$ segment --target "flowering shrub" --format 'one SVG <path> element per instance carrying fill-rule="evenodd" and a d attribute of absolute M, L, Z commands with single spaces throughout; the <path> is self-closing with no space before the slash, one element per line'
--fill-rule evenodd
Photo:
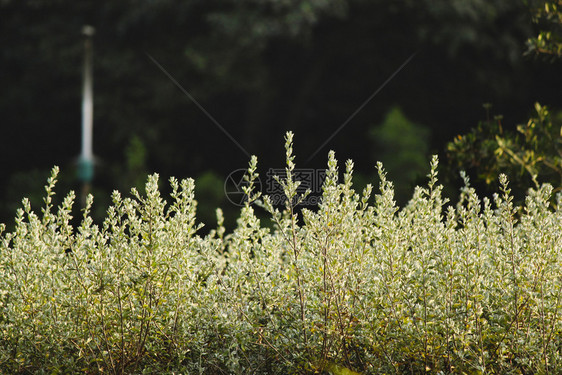
<path fill-rule="evenodd" d="M 233 233 L 225 235 L 221 210 L 217 211 L 218 227 L 204 237 L 197 234 L 193 180 L 171 180 L 171 200 L 169 204 L 159 194 L 157 174 L 149 177 L 144 196 L 134 189 L 130 198 L 113 193 L 113 203 L 102 226 L 94 225 L 89 215 L 93 199 L 89 196 L 80 226 L 70 225 L 74 193 L 70 193 L 55 211 L 51 200 L 58 170 L 53 169 L 41 215 L 34 213 L 26 199 L 17 214 L 15 232 L 7 233 L 0 227 L 0 371 L 7 373 L 58 373 L 62 372 L 117 373 L 261 374 L 312 373 L 350 374 L 453 373 L 558 373 L 562 371 L 562 212 L 550 206 L 551 185 L 529 191 L 525 207 L 514 207 L 505 175 L 501 177 L 502 191 L 491 200 L 479 198 L 467 181 L 456 207 L 448 206 L 437 180 L 437 157 L 432 160 L 428 186 L 416 189 L 408 205 L 401 210 L 394 204 L 392 183 L 386 180 L 383 168 L 379 163 L 380 191 L 372 201 L 370 185 L 360 195 L 352 187 L 353 162 L 347 161 L 341 182 L 334 153 L 330 152 L 322 200 L 317 210 L 294 211 L 303 196 L 296 194 L 299 182 L 293 180 L 292 134 L 288 132 L 286 179 L 280 180 L 287 198 L 284 210 L 277 209 L 254 189 L 257 160 L 252 158 L 244 188 L 248 198 Z M 253 211 L 256 204 L 269 211 L 276 228 L 264 228 Z"/>

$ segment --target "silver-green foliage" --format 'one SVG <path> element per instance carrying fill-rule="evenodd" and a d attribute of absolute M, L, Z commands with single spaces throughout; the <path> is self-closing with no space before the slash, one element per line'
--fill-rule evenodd
<path fill-rule="evenodd" d="M 0 226 L 0 373 L 69 372 L 231 374 L 317 373 L 323 371 L 334 374 L 423 373 L 553 373 L 562 372 L 562 211 L 549 205 L 552 186 L 529 191 L 525 207 L 514 207 L 505 175 L 501 179 L 502 191 L 491 200 L 479 198 L 467 180 L 456 207 L 446 204 L 437 181 L 437 157 L 432 160 L 428 186 L 416 189 L 408 205 L 400 210 L 394 203 L 393 186 L 379 163 L 380 191 L 372 200 L 370 185 L 360 194 L 352 186 L 353 162 L 347 161 L 341 182 L 334 152 L 330 152 L 322 201 L 317 210 L 295 211 L 300 200 L 292 147 L 292 133 L 287 133 L 287 180 L 280 180 L 288 200 L 281 211 L 254 189 L 257 159 L 251 158 L 245 189 L 248 198 L 234 231 L 225 236 L 221 211 L 217 210 L 218 228 L 203 237 L 197 234 L 193 180 L 171 181 L 171 203 L 167 203 L 159 194 L 157 174 L 148 179 L 145 196 L 133 189 L 130 199 L 114 192 L 113 203 L 102 226 L 94 225 L 89 215 L 93 197 L 89 197 L 79 228 L 71 225 L 72 192 L 55 211 L 51 200 L 58 170 L 54 168 L 41 216 L 34 213 L 26 199 L 17 214 L 15 232 L 5 234 Z M 262 226 L 253 208 L 258 205 L 269 211 L 276 227 L 271 231 Z"/>

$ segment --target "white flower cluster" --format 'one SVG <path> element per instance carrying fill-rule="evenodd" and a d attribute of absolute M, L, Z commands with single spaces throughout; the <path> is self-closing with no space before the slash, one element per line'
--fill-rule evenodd
<path fill-rule="evenodd" d="M 316 210 L 295 211 L 296 206 L 306 195 L 297 194 L 298 182 L 293 180 L 292 134 L 288 132 L 286 179 L 279 181 L 287 197 L 285 209 L 280 210 L 253 189 L 257 160 L 252 157 L 245 187 L 247 198 L 235 230 L 225 235 L 221 211 L 217 210 L 218 228 L 204 237 L 197 234 L 193 180 L 171 181 L 171 202 L 167 204 L 158 191 L 158 175 L 149 176 L 144 196 L 133 190 L 130 199 L 114 192 L 113 203 L 102 226 L 94 225 L 89 214 L 93 199 L 90 195 L 79 227 L 71 226 L 72 192 L 55 211 L 52 200 L 58 169 L 53 170 L 41 216 L 34 213 L 26 199 L 17 215 L 15 232 L 7 233 L 0 226 L 0 373 L 31 373 L 40 372 L 244 374 L 329 373 L 335 374 L 422 373 L 561 373 L 562 369 L 562 211 L 550 204 L 552 187 L 530 190 L 524 207 L 514 207 L 505 176 L 501 180 L 503 189 L 492 201 L 479 199 L 467 181 L 456 206 L 448 205 L 437 182 L 437 158 L 433 158 L 428 187 L 416 189 L 410 203 L 400 210 L 393 201 L 393 187 L 379 164 L 380 193 L 372 198 L 370 185 L 359 195 L 352 187 L 353 162 L 347 161 L 341 182 L 334 153 L 330 153 L 321 202 Z M 262 226 L 254 211 L 255 204 L 266 208 L 275 224 L 273 231 Z"/>

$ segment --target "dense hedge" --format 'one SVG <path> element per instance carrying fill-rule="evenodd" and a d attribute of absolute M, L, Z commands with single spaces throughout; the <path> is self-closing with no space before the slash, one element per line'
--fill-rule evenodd
<path fill-rule="evenodd" d="M 502 190 L 492 201 L 479 199 L 467 182 L 455 207 L 446 204 L 437 181 L 437 161 L 434 157 L 428 187 L 416 189 L 410 203 L 400 211 L 393 202 L 393 188 L 379 164 L 380 193 L 372 198 L 370 185 L 359 195 L 352 189 L 352 162 L 347 163 L 342 182 L 338 180 L 338 169 L 334 154 L 330 153 L 320 208 L 296 213 L 298 183 L 293 180 L 292 133 L 287 135 L 287 180 L 281 181 L 288 199 L 285 210 L 279 211 L 253 189 L 252 181 L 256 178 L 256 158 L 251 159 L 246 190 L 249 198 L 232 233 L 225 236 L 218 210 L 219 227 L 204 237 L 197 234 L 193 180 L 170 180 L 173 192 L 169 204 L 159 194 L 157 174 L 148 178 L 145 196 L 133 190 L 131 199 L 114 192 L 113 203 L 102 226 L 94 225 L 89 215 L 91 196 L 79 228 L 71 225 L 72 192 L 55 211 L 51 202 L 58 169 L 54 168 L 41 216 L 34 213 L 26 200 L 17 215 L 14 233 L 0 231 L 0 370 L 4 373 L 80 372 L 97 373 L 281 374 L 291 373 L 374 374 L 428 373 L 513 374 L 562 373 L 562 212 L 550 205 L 552 186 L 529 191 L 525 207 L 513 207 L 505 175 L 501 179 Z M 254 204 L 264 205 L 276 224 L 274 231 L 264 227 L 254 213 Z"/>

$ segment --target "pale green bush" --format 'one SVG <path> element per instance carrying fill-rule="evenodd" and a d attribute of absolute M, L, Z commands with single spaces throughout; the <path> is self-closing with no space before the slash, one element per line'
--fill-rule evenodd
<path fill-rule="evenodd" d="M 432 159 L 428 187 L 416 189 L 410 203 L 401 210 L 394 203 L 392 186 L 379 163 L 380 193 L 372 199 L 370 185 L 359 195 L 352 187 L 353 162 L 347 161 L 341 182 L 334 153 L 330 153 L 322 200 L 317 210 L 296 211 L 298 181 L 293 180 L 292 134 L 287 134 L 287 180 L 280 180 L 287 197 L 285 209 L 280 211 L 253 189 L 257 160 L 252 157 L 245 191 L 248 197 L 235 230 L 225 236 L 221 210 L 217 211 L 218 227 L 205 237 L 197 234 L 193 180 L 171 181 L 172 191 L 170 204 L 159 195 L 157 174 L 148 178 L 145 196 L 133 189 L 131 199 L 113 193 L 113 203 L 102 226 L 94 225 L 89 215 L 93 197 L 89 197 L 79 228 L 71 225 L 72 192 L 54 211 L 52 198 L 58 170 L 54 168 L 41 216 L 34 213 L 26 199 L 17 214 L 15 232 L 7 233 L 0 227 L 0 370 L 5 373 L 56 373 L 63 372 L 116 373 L 263 374 L 310 373 L 354 374 L 449 373 L 549 374 L 562 372 L 562 211 L 549 205 L 552 187 L 548 185 L 528 193 L 525 207 L 514 207 L 505 175 L 501 179 L 502 190 L 492 201 L 480 200 L 467 181 L 456 207 L 447 205 L 437 181 L 437 158 Z M 262 226 L 253 209 L 257 205 L 269 211 L 276 227 L 271 231 Z"/>

